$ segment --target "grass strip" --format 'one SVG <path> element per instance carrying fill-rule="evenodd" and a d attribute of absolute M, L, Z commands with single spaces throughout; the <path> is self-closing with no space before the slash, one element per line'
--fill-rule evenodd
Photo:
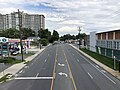
<path fill-rule="evenodd" d="M 85 48 L 81 48 L 80 50 L 81 50 L 95 59 L 109 67 L 113 69 L 114 69 L 114 60 L 112 58 L 108 57 L 105 56 L 97 53 L 89 50 Z M 119 63 L 116 59 L 116 69 L 114 70 L 118 70 L 119 68 Z"/>
<path fill-rule="evenodd" d="M 12 74 L 7 74 L 5 75 L 1 78 L 0 77 L 0 82 L 7 82 L 5 81 L 10 78 L 7 77 Z"/>

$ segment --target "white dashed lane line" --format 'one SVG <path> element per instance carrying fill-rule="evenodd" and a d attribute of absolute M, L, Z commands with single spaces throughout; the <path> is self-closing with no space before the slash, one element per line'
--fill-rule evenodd
<path fill-rule="evenodd" d="M 45 59 L 45 63 L 47 60 L 48 59 Z"/>
<path fill-rule="evenodd" d="M 88 72 L 88 76 L 89 75 L 91 79 L 93 79 L 92 75 Z"/>
<path fill-rule="evenodd" d="M 22 73 L 24 71 L 22 70 L 18 73 Z"/>
<path fill-rule="evenodd" d="M 36 77 L 38 77 L 39 73 L 37 73 Z"/>

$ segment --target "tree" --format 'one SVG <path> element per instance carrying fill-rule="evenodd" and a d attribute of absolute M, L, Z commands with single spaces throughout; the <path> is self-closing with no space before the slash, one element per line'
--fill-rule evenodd
<path fill-rule="evenodd" d="M 19 31 L 13 28 L 9 28 L 11 29 L 8 29 L 4 31 L 3 32 L 4 37 L 11 38 L 19 38 L 20 37 L 19 32 Z"/>
<path fill-rule="evenodd" d="M 48 39 L 44 38 L 41 39 L 41 43 L 43 46 L 47 46 L 48 43 Z"/>
<path fill-rule="evenodd" d="M 44 29 L 40 29 L 38 32 L 38 36 L 41 38 L 44 38 L 48 40 L 51 38 L 51 33 L 48 29 L 42 30 Z"/>
<path fill-rule="evenodd" d="M 58 41 L 59 37 L 59 33 L 57 31 L 53 30 L 53 34 L 50 40 L 51 43 L 55 42 L 53 41 Z"/>
<path fill-rule="evenodd" d="M 35 31 L 31 30 L 33 29 L 27 28 L 23 28 L 21 29 L 22 35 L 22 39 L 26 39 L 31 36 L 35 36 Z"/>
<path fill-rule="evenodd" d="M 81 34 L 76 35 L 76 39 L 84 39 L 86 35 L 85 33 L 81 33 Z"/>
<path fill-rule="evenodd" d="M 13 28 L 8 29 L 1 32 L 0 36 L 8 38 L 20 38 L 20 31 Z M 35 36 L 35 31 L 34 31 L 31 29 L 26 28 L 22 28 L 21 30 L 22 34 L 22 39 L 26 39 L 28 38 L 26 37 Z"/>
<path fill-rule="evenodd" d="M 63 41 L 72 39 L 75 40 L 76 38 L 76 36 L 74 35 L 67 34 L 63 36 L 61 36 L 60 40 Z"/>

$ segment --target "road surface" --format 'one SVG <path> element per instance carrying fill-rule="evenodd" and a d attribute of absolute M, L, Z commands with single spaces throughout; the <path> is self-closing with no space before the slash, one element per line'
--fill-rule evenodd
<path fill-rule="evenodd" d="M 120 81 L 114 77 L 97 65 L 90 60 L 85 57 L 78 52 L 70 46 L 67 44 L 58 44 L 56 45 L 52 45 L 47 48 L 40 54 L 31 62 L 27 64 L 24 68 L 19 71 L 11 81 L 5 83 L 0 85 L 0 90 L 120 90 Z"/>

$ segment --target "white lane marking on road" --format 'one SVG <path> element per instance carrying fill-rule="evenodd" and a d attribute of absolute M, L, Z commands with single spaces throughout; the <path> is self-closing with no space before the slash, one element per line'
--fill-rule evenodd
<path fill-rule="evenodd" d="M 92 75 L 88 72 L 88 76 L 89 75 L 91 79 L 93 79 Z"/>
<path fill-rule="evenodd" d="M 17 77 L 13 79 L 20 80 L 29 80 L 42 79 L 46 80 L 49 79 L 53 79 L 53 77 Z"/>
<path fill-rule="evenodd" d="M 107 71 L 104 70 L 100 70 L 105 73 Z"/>
<path fill-rule="evenodd" d="M 45 59 L 45 63 L 47 60 L 48 59 Z"/>
<path fill-rule="evenodd" d="M 28 66 L 23 67 L 26 68 L 28 68 Z"/>
<path fill-rule="evenodd" d="M 66 65 L 64 64 L 58 63 L 58 65 L 64 67 Z"/>
<path fill-rule="evenodd" d="M 95 66 L 89 61 L 84 57 L 83 56 L 79 54 L 82 58 L 83 58 L 96 69 L 100 72 L 102 73 L 100 74 L 102 74 L 113 83 L 116 84 L 112 79 L 105 74 Z"/>
<path fill-rule="evenodd" d="M 36 77 L 38 77 L 39 73 L 37 73 Z"/>
<path fill-rule="evenodd" d="M 96 65 L 97 68 L 100 68 L 98 67 L 100 66 Z"/>
<path fill-rule="evenodd" d="M 73 55 L 74 57 L 74 54 Z"/>
<path fill-rule="evenodd" d="M 15 74 L 15 78 L 16 77 L 20 74 Z"/>
<path fill-rule="evenodd" d="M 59 74 L 61 76 L 65 75 L 63 76 L 67 77 L 69 76 L 65 73 L 61 72 L 57 74 Z"/>
<path fill-rule="evenodd" d="M 79 59 L 76 60 L 79 62 Z"/>
<path fill-rule="evenodd" d="M 22 73 L 24 71 L 22 70 L 18 73 Z"/>

